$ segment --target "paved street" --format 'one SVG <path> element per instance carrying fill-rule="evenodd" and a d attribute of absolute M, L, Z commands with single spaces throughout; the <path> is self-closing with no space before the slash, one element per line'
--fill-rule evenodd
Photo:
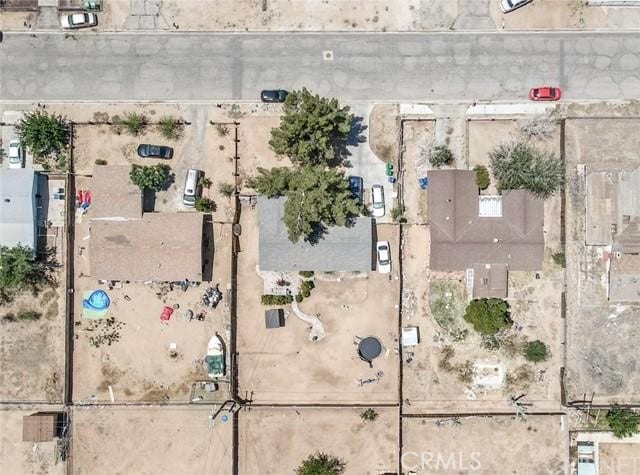
<path fill-rule="evenodd" d="M 38 33 L 35 39 L 28 34 L 6 33 L 0 47 L 0 99 L 5 100 L 255 100 L 261 88 L 279 87 L 289 89 L 305 86 L 317 92 L 347 100 L 525 100 L 528 89 L 533 85 L 558 84 L 564 88 L 566 99 L 619 99 L 640 97 L 640 36 L 636 33 L 503 33 L 349 34 L 214 34 L 166 33 L 145 35 L 77 33 L 73 35 Z M 333 59 L 324 60 L 324 51 L 332 51 Z"/>

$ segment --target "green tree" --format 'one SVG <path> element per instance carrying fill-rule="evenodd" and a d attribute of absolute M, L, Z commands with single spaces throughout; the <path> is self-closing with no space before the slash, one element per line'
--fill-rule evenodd
<path fill-rule="evenodd" d="M 429 160 L 432 166 L 436 168 L 439 168 L 446 165 L 449 165 L 454 159 L 453 155 L 451 151 L 447 146 L 443 145 L 438 145 L 433 148 L 430 155 Z"/>
<path fill-rule="evenodd" d="M 543 342 L 539 340 L 535 340 L 527 343 L 524 349 L 524 356 L 528 361 L 536 363 L 544 361 L 548 358 L 548 349 L 547 345 Z"/>
<path fill-rule="evenodd" d="M 283 221 L 287 227 L 289 239 L 293 242 L 297 242 L 301 237 L 312 242 L 318 239 L 328 226 L 348 226 L 353 218 L 357 217 L 361 211 L 357 201 L 353 200 L 343 173 L 320 166 L 303 166 L 298 169 L 276 168 L 269 170 L 258 168 L 258 175 L 249 181 L 249 185 L 259 193 L 268 197 L 283 196 L 287 197 L 284 207 Z"/>
<path fill-rule="evenodd" d="M 228 198 L 232 196 L 235 191 L 235 186 L 232 184 L 227 182 L 223 182 L 218 185 L 218 191 L 224 196 Z"/>
<path fill-rule="evenodd" d="M 640 424 L 640 414 L 633 411 L 631 409 L 623 408 L 617 405 L 615 405 L 607 412 L 606 419 L 613 434 L 617 438 L 622 438 L 634 435 L 639 432 L 638 427 Z"/>
<path fill-rule="evenodd" d="M 509 310 L 507 302 L 501 299 L 494 298 L 473 299 L 467 307 L 464 316 L 464 320 L 473 325 L 474 329 L 478 332 L 484 335 L 493 335 L 504 328 L 511 326 L 512 322 L 510 318 Z"/>
<path fill-rule="evenodd" d="M 564 182 L 565 167 L 564 162 L 551 153 L 538 150 L 526 143 L 509 143 L 499 145 L 489 154 L 491 167 L 498 184 L 499 190 L 507 190 L 526 189 L 536 196 L 545 199 L 560 189 Z"/>
<path fill-rule="evenodd" d="M 300 91 L 291 91 L 284 102 L 284 111 L 279 128 L 272 129 L 270 144 L 273 150 L 278 154 L 288 156 L 293 163 L 304 165 L 331 164 L 341 160 L 347 140 L 351 130 L 354 117 L 350 114 L 348 106 L 341 107 L 336 99 L 323 98 L 318 95 L 313 95 L 305 87 Z"/>
<path fill-rule="evenodd" d="M 170 116 L 163 116 L 158 122 L 157 129 L 161 136 L 169 140 L 176 140 L 180 138 L 183 134 L 184 130 L 184 123 L 178 118 Z"/>
<path fill-rule="evenodd" d="M 205 197 L 198 197 L 195 201 L 195 210 L 202 212 L 213 212 L 216 210 L 217 206 L 215 202 L 209 198 Z"/>
<path fill-rule="evenodd" d="M 368 408 L 361 413 L 360 416 L 363 421 L 369 421 L 373 422 L 377 419 L 379 415 L 376 410 L 372 408 Z"/>
<path fill-rule="evenodd" d="M 9 301 L 18 293 L 28 290 L 37 291 L 44 285 L 54 283 L 51 274 L 53 263 L 44 261 L 35 260 L 33 250 L 26 246 L 18 245 L 13 247 L 0 246 L 0 302 L 5 302 Z"/>
<path fill-rule="evenodd" d="M 490 177 L 488 169 L 482 165 L 477 165 L 472 169 L 475 173 L 475 180 L 476 184 L 480 190 L 484 190 L 488 188 L 490 184 Z"/>
<path fill-rule="evenodd" d="M 309 456 L 296 470 L 296 475 L 341 475 L 346 470 L 346 464 L 342 459 L 322 452 L 317 453 Z"/>
<path fill-rule="evenodd" d="M 61 115 L 48 114 L 39 110 L 25 113 L 15 128 L 21 143 L 37 157 L 43 157 L 61 154 L 63 150 L 67 148 L 71 135 L 71 130 L 70 125 Z"/>
<path fill-rule="evenodd" d="M 149 166 L 141 166 L 136 164 L 132 164 L 131 170 L 129 175 L 132 182 L 138 186 L 143 191 L 147 190 L 154 191 L 159 191 L 165 188 L 168 184 L 170 173 L 170 167 L 165 164 L 160 164 Z"/>

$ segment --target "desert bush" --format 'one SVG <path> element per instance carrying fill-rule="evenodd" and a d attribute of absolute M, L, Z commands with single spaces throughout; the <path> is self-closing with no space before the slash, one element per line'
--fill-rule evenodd
<path fill-rule="evenodd" d="M 476 184 L 480 190 L 484 190 L 488 188 L 490 184 L 490 175 L 488 169 L 484 166 L 480 165 L 476 165 L 473 170 L 475 173 L 475 180 Z"/>
<path fill-rule="evenodd" d="M 223 182 L 218 185 L 218 190 L 223 196 L 227 197 L 231 197 L 235 191 L 235 188 L 233 184 L 227 182 Z"/>
<path fill-rule="evenodd" d="M 433 148 L 429 157 L 429 161 L 433 167 L 438 168 L 452 163 L 454 159 L 453 155 L 450 149 L 445 145 L 438 145 Z"/>
<path fill-rule="evenodd" d="M 548 357 L 548 349 L 547 345 L 543 342 L 539 340 L 534 340 L 526 344 L 524 351 L 524 355 L 527 360 L 535 363 L 545 361 Z"/>
<path fill-rule="evenodd" d="M 148 125 L 148 121 L 147 117 L 143 114 L 139 114 L 134 112 L 135 113 L 127 113 L 121 121 L 120 123 L 129 134 L 135 136 L 142 134 Z"/>
<path fill-rule="evenodd" d="M 206 212 L 204 213 L 212 212 L 216 212 L 217 206 L 215 202 L 209 198 L 205 197 L 198 197 L 195 201 L 195 209 L 200 212 Z"/>
<path fill-rule="evenodd" d="M 158 121 L 157 129 L 161 136 L 169 140 L 176 140 L 182 136 L 184 131 L 184 124 L 179 118 L 168 116 L 164 116 Z"/>
<path fill-rule="evenodd" d="M 264 305 L 284 305 L 289 304 L 293 301 L 293 297 L 290 295 L 261 295 L 261 303 Z"/>

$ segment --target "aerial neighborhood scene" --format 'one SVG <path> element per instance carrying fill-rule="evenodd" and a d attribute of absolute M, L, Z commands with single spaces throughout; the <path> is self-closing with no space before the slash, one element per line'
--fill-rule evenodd
<path fill-rule="evenodd" d="M 0 0 L 0 475 L 76 475 L 201 474 L 248 475 L 640 475 L 640 0 Z"/>

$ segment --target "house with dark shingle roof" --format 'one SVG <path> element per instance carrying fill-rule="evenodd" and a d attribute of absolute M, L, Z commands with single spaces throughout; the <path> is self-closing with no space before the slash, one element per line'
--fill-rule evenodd
<path fill-rule="evenodd" d="M 259 196 L 257 205 L 259 226 L 259 267 L 261 271 L 287 272 L 294 271 L 343 272 L 368 272 L 372 270 L 373 254 L 373 226 L 372 219 L 367 217 L 359 217 L 355 219 L 353 225 L 348 227 L 338 226 L 330 227 L 317 243 L 311 243 L 302 239 L 295 243 L 289 240 L 287 230 L 283 220 L 285 197 L 273 198 Z"/>
<path fill-rule="evenodd" d="M 506 264 L 510 270 L 536 271 L 541 269 L 544 251 L 543 225 L 544 221 L 544 202 L 524 190 L 508 191 L 499 196 L 481 196 L 475 181 L 475 172 L 465 170 L 431 170 L 429 174 L 428 197 L 428 212 L 431 235 L 430 267 L 434 270 L 447 271 L 462 271 L 473 268 L 476 264 Z"/>

